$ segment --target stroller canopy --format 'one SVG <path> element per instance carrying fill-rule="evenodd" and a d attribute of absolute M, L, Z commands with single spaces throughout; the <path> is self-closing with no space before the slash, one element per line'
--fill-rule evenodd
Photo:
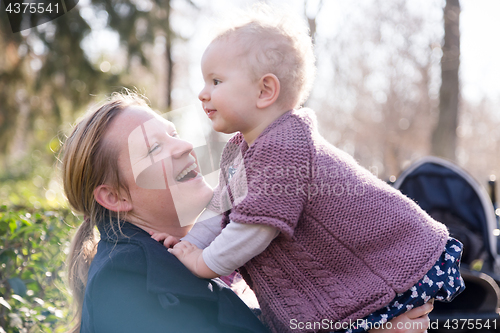
<path fill-rule="evenodd" d="M 452 226 L 441 218 L 453 221 L 451 225 L 457 225 L 456 220 L 463 230 L 466 238 L 477 237 L 480 243 L 480 252 L 486 252 L 487 258 L 483 258 L 491 264 L 487 267 L 493 271 L 498 267 L 497 240 L 492 231 L 497 228 L 497 224 L 493 206 L 486 191 L 465 171 L 451 162 L 435 157 L 426 157 L 415 163 L 402 173 L 393 186 L 418 203 L 420 207 L 436 219 L 446 224 L 453 233 Z"/>

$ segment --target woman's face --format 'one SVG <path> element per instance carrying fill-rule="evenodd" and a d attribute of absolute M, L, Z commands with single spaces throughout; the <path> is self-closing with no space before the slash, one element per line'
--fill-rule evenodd
<path fill-rule="evenodd" d="M 106 137 L 118 151 L 118 165 L 120 173 L 127 183 L 131 198 L 132 210 L 127 213 L 128 220 L 148 231 L 160 231 L 182 237 L 188 232 L 197 217 L 212 197 L 212 190 L 201 175 L 193 148 L 190 143 L 179 138 L 172 123 L 155 114 L 148 107 L 131 106 L 119 114 L 111 124 Z"/>

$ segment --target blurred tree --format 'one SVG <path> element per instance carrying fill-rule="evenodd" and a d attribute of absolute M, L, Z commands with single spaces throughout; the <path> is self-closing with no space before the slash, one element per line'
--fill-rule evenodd
<path fill-rule="evenodd" d="M 117 77 L 105 74 L 99 70 L 89 61 L 81 47 L 81 41 L 90 31 L 89 25 L 79 14 L 79 10 L 74 10 L 59 18 L 44 25 L 17 33 L 12 33 L 5 11 L 0 12 L 0 46 L 5 51 L 5 57 L 0 58 L 0 131 L 0 153 L 6 169 L 13 164 L 4 156 L 8 155 L 18 162 L 19 158 L 33 147 L 49 151 L 58 148 L 57 140 L 51 142 L 57 132 L 57 127 L 73 113 L 89 102 L 89 94 L 96 94 L 109 85 L 117 82 Z M 24 169 L 22 165 L 16 165 L 17 172 L 30 171 Z"/>
<path fill-rule="evenodd" d="M 304 5 L 304 15 L 308 23 L 309 28 L 309 32 L 313 42 L 314 45 L 315 41 L 317 26 L 317 21 L 316 19 L 321 10 L 323 6 L 323 0 L 320 0 L 318 4 L 316 6 L 315 11 L 313 15 L 309 14 L 310 10 L 308 11 L 309 4 L 309 0 L 305 0 Z"/>
<path fill-rule="evenodd" d="M 351 2 L 343 4 L 338 10 L 343 12 L 338 31 L 328 40 L 317 39 L 318 54 L 318 81 L 331 82 L 331 84 L 316 85 L 310 105 L 317 109 L 321 130 L 329 141 L 351 154 L 363 165 L 384 179 L 398 174 L 408 161 L 429 153 L 431 129 L 437 107 L 438 88 L 439 42 L 441 38 L 439 33 L 440 17 L 431 13 L 439 14 L 439 8 L 435 2 L 423 5 L 417 1 L 392 0 L 388 1 L 362 1 L 363 5 Z M 325 53 L 331 57 L 319 56 Z"/>
<path fill-rule="evenodd" d="M 459 89 L 460 42 L 460 31 L 459 27 L 460 7 L 459 0 L 446 0 L 446 4 L 443 11 L 444 21 L 444 44 L 442 48 L 443 53 L 441 63 L 441 75 L 442 81 L 440 91 L 439 114 L 437 125 L 434 130 L 432 136 L 432 154 L 443 157 L 455 161 L 457 135 L 456 131 L 458 124 L 458 111 L 460 94 Z"/>
<path fill-rule="evenodd" d="M 157 69 L 152 67 L 154 60 L 149 57 L 147 45 L 152 45 L 156 43 L 158 39 L 163 40 L 165 45 L 165 52 L 164 52 L 166 67 L 164 99 L 160 104 L 165 105 L 166 109 L 170 109 L 172 105 L 172 99 L 173 81 L 174 75 L 173 71 L 174 65 L 172 57 L 172 48 L 174 39 L 179 37 L 170 25 L 172 8 L 170 0 L 117 0 L 113 1 L 91 0 L 97 10 L 104 10 L 108 13 L 109 17 L 108 23 L 110 28 L 119 33 L 121 43 L 125 48 L 128 54 L 128 60 L 126 68 L 130 68 L 130 61 L 135 57 L 140 59 L 141 64 L 153 72 Z M 184 1 L 196 10 L 197 6 L 190 0 Z"/>
<path fill-rule="evenodd" d="M 483 186 L 490 175 L 496 175 L 497 179 L 500 175 L 500 130 L 500 114 L 498 111 L 498 103 L 486 98 L 478 103 L 471 103 L 466 100 L 461 100 L 460 105 L 459 125 L 456 130 L 457 136 L 457 162 L 472 174 Z"/>
<path fill-rule="evenodd" d="M 61 124 L 72 123 L 76 113 L 91 102 L 92 96 L 109 93 L 122 87 L 137 88 L 137 66 L 141 67 L 139 76 L 143 77 L 158 72 L 156 55 L 152 50 L 159 40 L 164 41 L 166 64 L 166 80 L 163 105 L 169 108 L 172 102 L 171 94 L 173 81 L 172 43 L 177 36 L 170 26 L 171 5 L 170 0 L 93 0 L 90 4 L 78 6 L 61 17 L 38 27 L 15 34 L 11 32 L 5 12 L 0 13 L 0 45 L 5 52 L 5 57 L 0 58 L 0 141 L 0 159 L 3 159 L 4 169 L 21 174 L 30 173 L 30 167 L 19 167 L 19 161 L 26 153 L 35 149 L 48 152 L 59 149 L 57 134 Z M 119 35 L 121 47 L 111 56 L 125 60 L 125 65 L 116 69 L 107 61 L 103 61 L 102 56 L 96 60 L 89 56 L 90 48 L 99 47 L 92 44 L 85 49 L 85 39 L 96 30 L 104 28 L 112 29 Z M 98 28 L 94 29 L 92 19 L 97 16 L 105 19 Z M 190 0 L 182 0 L 190 6 L 197 8 Z"/>

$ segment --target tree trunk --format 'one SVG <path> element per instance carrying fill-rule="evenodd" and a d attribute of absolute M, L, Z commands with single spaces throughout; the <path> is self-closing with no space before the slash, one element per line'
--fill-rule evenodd
<path fill-rule="evenodd" d="M 441 63 L 441 70 L 442 82 L 440 90 L 439 115 L 438 121 L 432 136 L 432 154 L 455 161 L 456 139 L 456 130 L 458 123 L 459 85 L 460 43 L 459 18 L 460 14 L 460 9 L 459 0 L 446 0 L 446 4 L 444 10 L 444 26 L 445 30 L 443 52 Z"/>
<path fill-rule="evenodd" d="M 167 72 L 166 95 L 166 104 L 167 110 L 171 110 L 172 104 L 172 99 L 171 95 L 172 91 L 173 73 L 172 49 L 172 34 L 173 34 L 170 23 L 170 17 L 171 7 L 170 0 L 166 0 L 167 19 L 166 42 L 166 53 L 165 51 L 166 58 Z"/>
<path fill-rule="evenodd" d="M 309 27 L 309 32 L 314 45 L 315 41 L 316 31 L 317 24 L 316 19 L 322 8 L 323 4 L 323 0 L 320 0 L 317 6 L 316 12 L 314 16 L 313 17 L 309 17 L 307 13 L 308 1 L 310 0 L 306 0 L 304 4 L 304 14 L 306 19 L 307 19 Z"/>

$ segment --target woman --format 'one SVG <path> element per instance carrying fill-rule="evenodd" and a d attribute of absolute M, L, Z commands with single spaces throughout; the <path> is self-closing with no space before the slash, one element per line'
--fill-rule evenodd
<path fill-rule="evenodd" d="M 212 191 L 201 176 L 191 144 L 178 138 L 173 125 L 157 115 L 140 99 L 131 95 L 115 95 L 113 99 L 85 117 L 75 128 L 63 147 L 62 169 L 65 193 L 73 209 L 85 217 L 73 240 L 68 260 L 70 287 L 73 293 L 76 323 L 72 332 L 266 332 L 265 328 L 237 296 L 218 280 L 198 279 L 159 243 L 150 238 L 150 233 L 166 233 L 176 237 L 185 236 L 199 214 L 211 199 Z M 432 308 L 431 304 L 413 310 L 393 320 L 393 327 L 407 327 L 400 332 L 423 332 L 428 322 L 427 314 Z M 95 226 L 100 231 L 100 242 L 95 233 Z"/>

